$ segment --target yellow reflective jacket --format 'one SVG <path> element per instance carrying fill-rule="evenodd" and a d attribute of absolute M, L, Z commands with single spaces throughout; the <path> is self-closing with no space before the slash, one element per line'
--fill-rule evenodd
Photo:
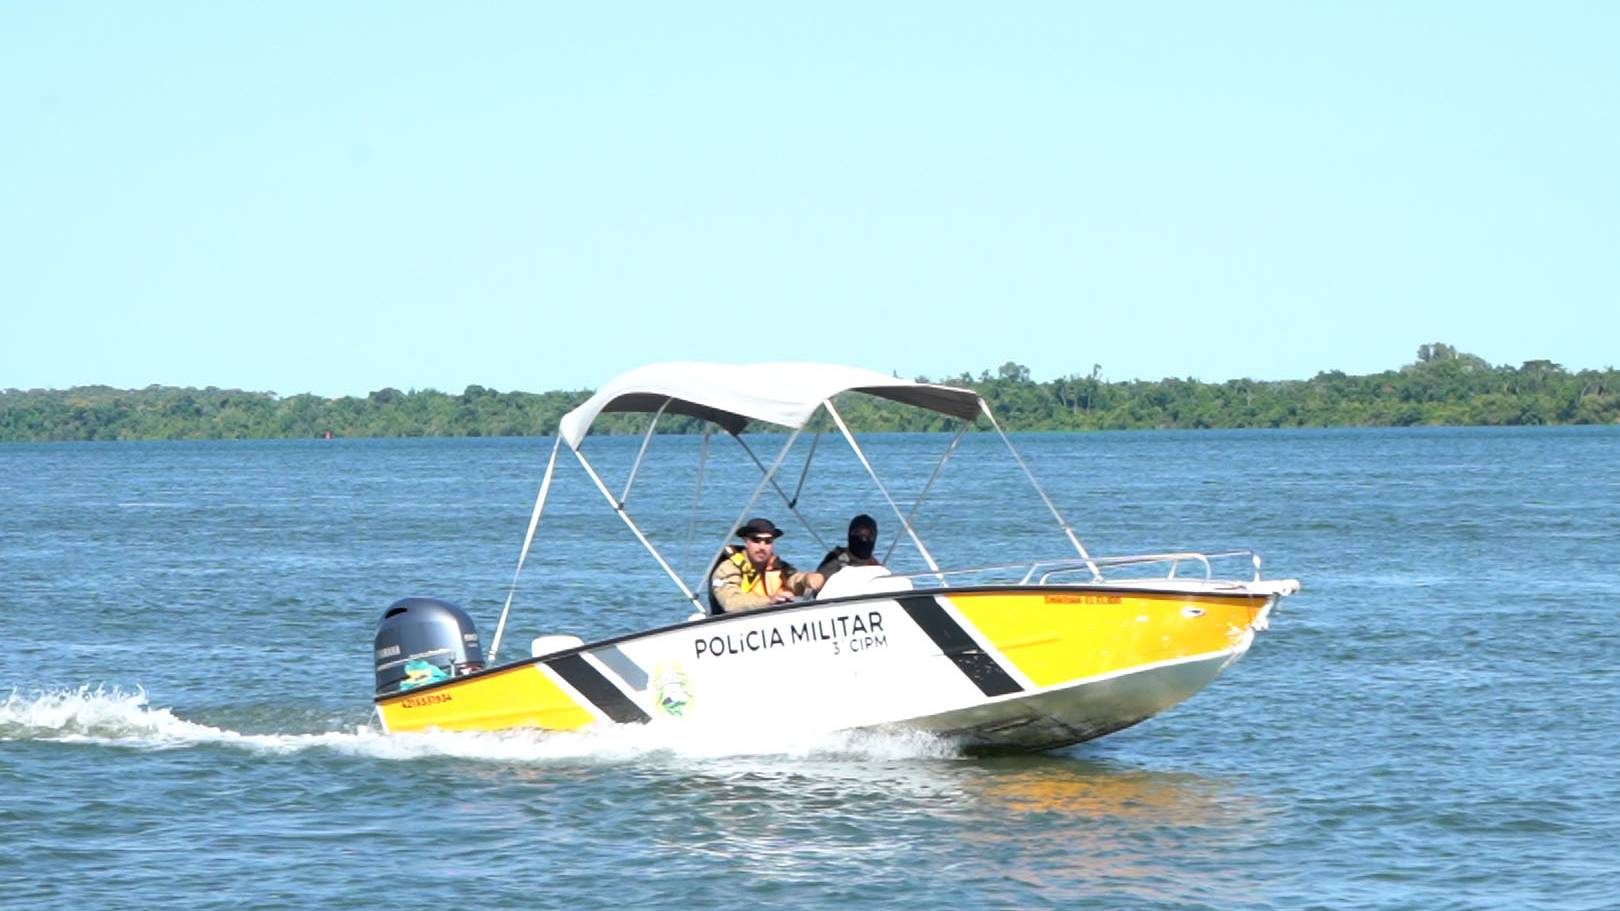
<path fill-rule="evenodd" d="M 711 590 L 718 607 L 724 612 L 735 612 L 764 606 L 770 603 L 771 598 L 786 589 L 801 595 L 806 587 L 806 576 L 784 560 L 776 556 L 762 573 L 748 559 L 745 551 L 740 550 L 719 562 L 712 576 Z"/>

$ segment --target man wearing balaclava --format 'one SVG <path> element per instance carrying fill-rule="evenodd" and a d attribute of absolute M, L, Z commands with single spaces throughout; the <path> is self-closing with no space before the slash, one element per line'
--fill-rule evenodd
<path fill-rule="evenodd" d="M 846 566 L 877 566 L 882 564 L 874 555 L 877 532 L 877 524 L 870 515 L 860 514 L 851 519 L 848 529 L 847 546 L 834 548 L 824 558 L 817 572 L 827 578 Z"/>

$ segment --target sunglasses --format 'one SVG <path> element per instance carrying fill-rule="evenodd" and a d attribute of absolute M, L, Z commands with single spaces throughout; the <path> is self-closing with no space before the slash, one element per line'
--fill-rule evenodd
<path fill-rule="evenodd" d="M 764 535 L 756 535 L 749 538 L 751 542 L 756 543 L 769 544 L 774 543 L 774 536 Z"/>

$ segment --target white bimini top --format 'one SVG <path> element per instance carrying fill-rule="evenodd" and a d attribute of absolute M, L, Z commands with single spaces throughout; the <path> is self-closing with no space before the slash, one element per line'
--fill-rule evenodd
<path fill-rule="evenodd" d="M 861 392 L 971 421 L 982 412 L 979 394 L 962 388 L 908 381 L 863 368 L 804 362 L 737 364 L 674 362 L 645 366 L 620 375 L 600 388 L 590 399 L 561 418 L 558 434 L 572 448 L 577 450 L 597 416 L 603 412 L 674 413 L 711 421 L 735 435 L 753 421 L 800 429 L 823 402 L 844 391 Z"/>

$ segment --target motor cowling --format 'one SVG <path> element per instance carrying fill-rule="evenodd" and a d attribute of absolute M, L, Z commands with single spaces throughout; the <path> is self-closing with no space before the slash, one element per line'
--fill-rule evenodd
<path fill-rule="evenodd" d="M 380 695 L 408 689 L 482 669 L 484 660 L 478 634 L 471 618 L 458 606 L 438 599 L 414 597 L 399 600 L 388 608 L 379 622 L 374 644 L 376 692 Z"/>

